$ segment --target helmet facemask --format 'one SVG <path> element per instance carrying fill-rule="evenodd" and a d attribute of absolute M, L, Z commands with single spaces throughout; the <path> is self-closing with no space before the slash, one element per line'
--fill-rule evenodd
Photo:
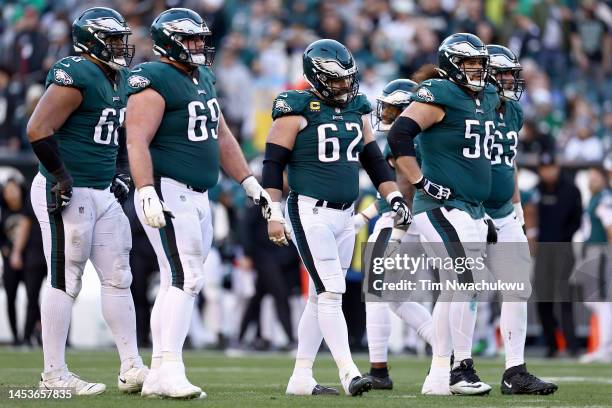
<path fill-rule="evenodd" d="M 359 87 L 356 70 L 355 68 L 355 72 L 346 76 L 340 77 L 333 77 L 325 73 L 319 72 L 315 75 L 315 83 L 311 83 L 315 90 L 320 93 L 323 98 L 330 103 L 342 106 L 351 102 L 357 95 Z"/>
<path fill-rule="evenodd" d="M 179 55 L 179 61 L 194 66 L 211 66 L 214 61 L 214 57 L 216 52 L 214 47 L 206 45 L 206 39 L 210 36 L 210 32 L 206 33 L 190 34 L 177 33 L 171 34 L 170 38 L 176 42 L 183 51 Z"/>
<path fill-rule="evenodd" d="M 462 73 L 462 78 L 457 78 L 461 84 L 473 91 L 481 91 L 486 85 L 488 72 L 489 56 L 468 57 L 452 56 L 450 59 L 451 63 L 456 66 L 458 72 Z M 482 60 L 478 67 L 467 66 L 466 61 L 474 61 L 477 60 Z M 453 80 L 456 78 L 450 78 Z"/>
<path fill-rule="evenodd" d="M 126 67 L 130 65 L 135 53 L 135 46 L 128 42 L 131 32 L 119 33 L 114 33 L 98 32 L 93 35 L 105 46 L 101 53 L 103 59 L 99 59 L 114 69 L 118 69 Z M 108 61 L 104 60 L 108 58 Z"/>
<path fill-rule="evenodd" d="M 409 104 L 401 105 L 393 104 L 385 101 L 381 98 L 377 98 L 377 104 L 375 114 L 374 128 L 379 131 L 386 132 L 390 129 L 394 122 L 397 118 Z"/>
<path fill-rule="evenodd" d="M 499 93 L 504 99 L 518 101 L 521 97 L 525 87 L 525 80 L 519 77 L 522 69 L 523 68 L 501 69 L 491 68 L 490 78 L 492 83 L 497 87 Z"/>

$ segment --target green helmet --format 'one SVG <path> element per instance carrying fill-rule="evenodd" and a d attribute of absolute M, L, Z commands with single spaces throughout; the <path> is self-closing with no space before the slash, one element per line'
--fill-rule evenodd
<path fill-rule="evenodd" d="M 206 45 L 207 37 L 211 36 L 211 32 L 206 24 L 199 14 L 190 9 L 182 8 L 173 8 L 163 12 L 155 18 L 151 26 L 151 32 L 153 43 L 153 49 L 156 54 L 169 58 L 170 60 L 192 66 L 204 65 L 209 66 L 214 62 L 215 48 Z M 201 40 L 202 45 L 191 48 L 186 47 L 181 41 L 191 39 L 196 40 Z"/>
<path fill-rule="evenodd" d="M 486 81 L 489 59 L 487 50 L 484 44 L 477 36 L 467 33 L 459 33 L 450 35 L 443 41 L 438 50 L 438 69 L 441 75 L 452 81 L 473 91 L 481 91 L 486 85 Z M 479 68 L 466 68 L 463 62 L 467 59 L 482 59 L 482 66 Z"/>
<path fill-rule="evenodd" d="M 323 39 L 311 43 L 306 49 L 303 54 L 303 70 L 305 78 L 309 83 L 326 102 L 332 105 L 345 105 L 349 103 L 356 97 L 359 87 L 357 76 L 358 71 L 355 60 L 349 50 L 343 45 L 335 40 L 327 39 Z M 338 86 L 337 84 L 331 83 L 339 79 L 347 79 L 348 83 L 344 86 Z"/>
<path fill-rule="evenodd" d="M 384 88 L 381 96 L 377 98 L 377 105 L 375 113 L 375 119 L 374 121 L 376 130 L 383 131 L 388 131 L 396 118 L 410 104 L 413 91 L 417 87 L 417 83 L 411 80 L 405 79 L 397 79 L 388 83 Z"/>
<path fill-rule="evenodd" d="M 490 64 L 489 81 L 497 87 L 499 93 L 503 98 L 518 101 L 522 95 L 525 85 L 525 80 L 520 78 L 520 74 L 522 67 L 516 55 L 509 49 L 500 45 L 488 45 L 487 48 L 490 58 Z M 502 79 L 497 76 L 505 72 L 512 73 L 512 79 Z"/>
<path fill-rule="evenodd" d="M 123 16 L 116 11 L 109 8 L 101 7 L 95 7 L 86 10 L 77 18 L 73 21 L 72 28 L 73 42 L 75 51 L 87 54 L 109 66 L 113 69 L 117 69 L 129 66 L 134 55 L 134 45 L 128 44 L 128 38 L 131 34 L 131 30 Z"/>

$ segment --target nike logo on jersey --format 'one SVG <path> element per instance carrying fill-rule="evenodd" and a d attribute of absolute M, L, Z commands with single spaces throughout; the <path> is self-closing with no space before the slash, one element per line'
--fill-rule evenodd
<path fill-rule="evenodd" d="M 138 67 L 140 68 L 133 69 L 132 72 L 138 72 L 142 71 L 142 68 Z"/>
<path fill-rule="evenodd" d="M 120 97 L 113 97 L 113 103 L 115 101 L 119 101 L 120 99 Z"/>
<path fill-rule="evenodd" d="M 289 95 L 286 93 L 281 93 L 283 94 L 279 94 L 279 97 L 286 97 Z"/>
<path fill-rule="evenodd" d="M 60 64 L 66 67 L 70 67 L 70 64 L 65 64 L 67 63 L 60 62 Z"/>
<path fill-rule="evenodd" d="M 202 94 L 206 94 L 206 91 L 204 90 L 198 90 L 197 93 L 198 91 L 198 95 Z"/>
<path fill-rule="evenodd" d="M 504 380 L 504 385 L 509 388 L 512 388 L 512 384 L 511 384 Z"/>

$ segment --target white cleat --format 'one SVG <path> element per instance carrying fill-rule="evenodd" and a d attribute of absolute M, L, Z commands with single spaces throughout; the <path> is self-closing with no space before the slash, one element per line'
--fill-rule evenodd
<path fill-rule="evenodd" d="M 312 377 L 301 377 L 291 376 L 286 391 L 286 395 L 305 395 L 309 396 L 328 395 L 339 395 L 339 393 L 336 389 L 319 385 L 316 380 Z"/>
<path fill-rule="evenodd" d="M 581 364 L 602 363 L 612 363 L 612 353 L 608 352 L 604 350 L 598 350 L 593 352 L 587 353 L 583 355 L 578 359 Z"/>
<path fill-rule="evenodd" d="M 206 393 L 203 392 L 201 388 L 190 383 L 186 377 L 184 363 L 177 361 L 163 362 L 159 369 L 158 378 L 158 385 L 159 395 L 166 398 L 187 399 L 200 399 L 206 397 Z"/>
<path fill-rule="evenodd" d="M 421 394 L 426 395 L 430 395 L 447 396 L 452 395 L 449 383 L 450 379 L 450 373 L 443 375 L 434 375 L 431 373 L 427 375 L 422 387 Z"/>
<path fill-rule="evenodd" d="M 106 385 L 101 383 L 90 383 L 80 379 L 77 375 L 67 370 L 67 366 L 63 369 L 57 370 L 50 372 L 41 374 L 41 380 L 39 383 L 39 389 L 71 389 L 77 396 L 98 395 L 102 393 L 106 390 Z"/>
<path fill-rule="evenodd" d="M 119 391 L 126 393 L 132 393 L 141 392 L 142 387 L 145 380 L 148 376 L 149 370 L 146 366 L 143 365 L 139 367 L 132 367 L 127 370 L 123 373 L 118 376 L 118 387 Z"/>

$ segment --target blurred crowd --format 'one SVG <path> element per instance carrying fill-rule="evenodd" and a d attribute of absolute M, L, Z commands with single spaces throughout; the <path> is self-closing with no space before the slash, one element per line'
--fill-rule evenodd
<path fill-rule="evenodd" d="M 130 41 L 137 46 L 133 65 L 154 59 L 148 30 L 154 16 L 170 7 L 188 7 L 200 13 L 212 30 L 212 40 L 217 50 L 214 66 L 219 97 L 226 121 L 239 140 L 254 170 L 261 166 L 259 157 L 272 121 L 270 114 L 273 97 L 284 89 L 307 87 L 302 77 L 301 55 L 306 45 L 318 38 L 331 38 L 346 44 L 358 62 L 361 90 L 374 104 L 388 80 L 412 76 L 423 64 L 436 63 L 438 45 L 443 38 L 454 32 L 474 32 L 486 43 L 504 44 L 520 56 L 527 87 L 521 101 L 526 116 L 519 143 L 519 165 L 559 168 L 572 187 L 577 169 L 600 168 L 612 144 L 612 9 L 607 1 L 581 0 L 213 0 L 0 0 L 0 153 L 30 152 L 25 133 L 26 123 L 43 91 L 46 72 L 57 59 L 73 54 L 70 23 L 86 8 L 94 6 L 114 7 L 124 15 L 133 31 Z M 223 291 L 242 285 L 245 314 L 234 331 L 241 341 L 252 322 L 258 323 L 263 296 L 271 294 L 289 346 L 293 340 L 289 300 L 302 290 L 303 274 L 293 247 L 280 254 L 267 244 L 265 230 L 255 209 L 248 206 L 239 186 L 222 177 L 219 186 L 209 193 L 215 204 L 215 251 L 211 259 L 207 304 L 214 306 Z M 134 245 L 133 268 L 141 344 L 148 342 L 148 313 L 154 258 L 137 221 L 133 226 Z M 569 209 L 567 231 L 556 231 L 552 240 L 571 240 L 591 199 L 608 186 L 606 173 L 602 171 L 603 187 L 597 191 L 590 189 L 586 174 L 577 198 L 580 204 Z M 526 200 L 544 213 L 551 214 L 550 201 L 542 200 L 562 177 L 554 174 L 548 182 L 532 171 Z M 349 324 L 354 345 L 362 344 L 364 324 L 359 316 Z M 356 297 L 347 296 L 348 307 L 360 308 L 359 273 L 349 273 L 348 280 L 356 285 Z M 548 224 L 532 226 L 533 239 L 560 222 L 557 217 Z M 251 287 L 235 277 L 241 271 L 256 270 Z M 217 322 L 218 343 L 225 344 L 223 323 Z M 267 341 L 261 334 L 261 324 L 256 324 L 255 340 Z M 5 270 L 13 264 L 10 249 L 5 260 Z M 36 323 L 25 335 L 36 334 Z M 552 153 L 552 158 L 542 161 L 542 156 Z M 546 322 L 554 331 L 556 323 Z"/>

